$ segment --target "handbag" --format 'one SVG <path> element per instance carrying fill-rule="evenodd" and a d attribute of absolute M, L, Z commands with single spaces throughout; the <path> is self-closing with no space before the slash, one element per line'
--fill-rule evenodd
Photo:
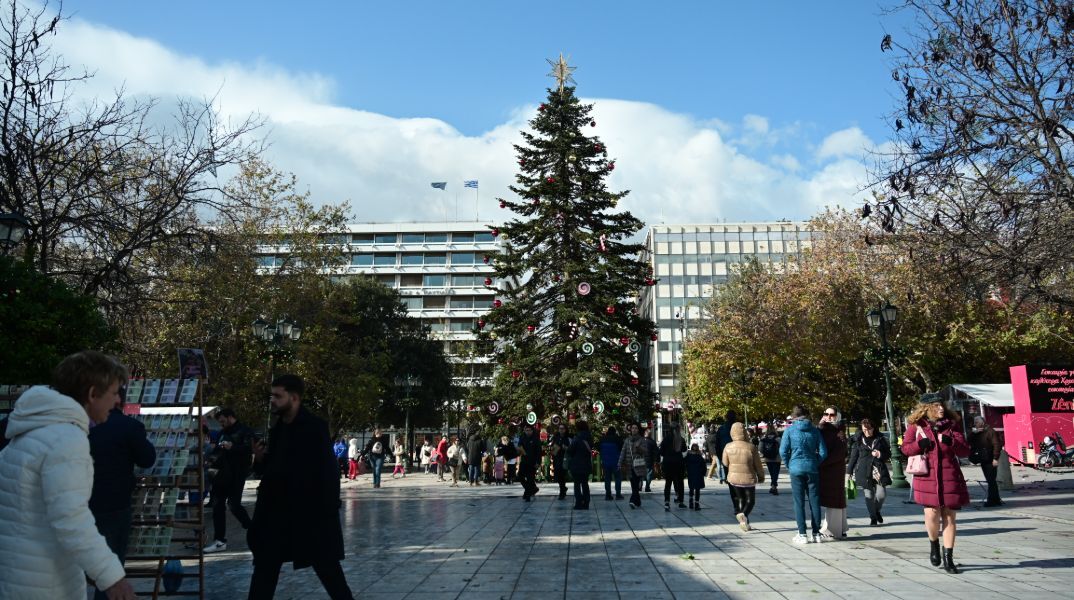
<path fill-rule="evenodd" d="M 857 489 L 856 484 L 852 478 L 848 478 L 846 486 L 846 496 L 848 500 L 852 500 L 856 499 L 857 493 Z"/>
<path fill-rule="evenodd" d="M 929 470 L 927 460 L 923 454 L 909 456 L 905 473 L 916 476 L 925 476 L 929 474 Z M 917 427 L 917 435 L 916 439 L 920 439 L 925 437 L 920 427 Z"/>

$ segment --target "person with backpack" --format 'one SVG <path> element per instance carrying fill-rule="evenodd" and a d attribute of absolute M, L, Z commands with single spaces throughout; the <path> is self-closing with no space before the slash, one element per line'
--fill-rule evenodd
<path fill-rule="evenodd" d="M 210 460 L 210 471 L 217 471 L 212 479 L 213 517 L 213 541 L 203 549 L 204 553 L 213 553 L 227 550 L 226 517 L 228 507 L 244 529 L 248 529 L 252 521 L 247 511 L 242 505 L 242 495 L 252 462 L 254 439 L 254 431 L 240 422 L 232 409 L 225 407 L 218 411 L 215 418 L 222 428 L 220 436 Z"/>
<path fill-rule="evenodd" d="M 790 474 L 796 521 L 798 532 L 791 542 L 800 545 L 813 542 L 817 543 L 822 542 L 820 532 L 819 467 L 829 454 L 819 431 L 811 422 L 808 409 L 799 404 L 795 406 L 789 418 L 791 422 L 784 432 L 780 446 L 780 455 Z M 805 504 L 808 498 L 811 516 L 811 534 L 807 536 L 805 521 Z"/>
<path fill-rule="evenodd" d="M 373 488 L 381 488 L 381 473 L 389 448 L 389 440 L 387 434 L 382 434 L 381 430 L 377 428 L 366 445 L 364 455 L 369 462 L 373 476 Z"/>
<path fill-rule="evenodd" d="M 780 441 L 774 425 L 770 424 L 763 435 L 760 439 L 759 444 L 759 450 L 768 470 L 771 481 L 769 493 L 773 495 L 778 495 L 778 479 L 780 472 L 780 457 L 779 453 Z"/>
<path fill-rule="evenodd" d="M 582 420 L 576 423 L 576 433 L 566 451 L 569 470 L 574 483 L 575 510 L 588 510 L 591 496 L 589 485 L 589 477 L 592 470 L 592 451 L 591 438 L 587 421 Z"/>
<path fill-rule="evenodd" d="M 619 467 L 619 460 L 622 450 L 623 443 L 614 426 L 609 426 L 606 432 L 602 437 L 598 445 L 606 494 L 605 501 L 613 501 L 612 490 L 612 480 L 615 484 L 615 500 L 622 500 L 622 473 Z"/>

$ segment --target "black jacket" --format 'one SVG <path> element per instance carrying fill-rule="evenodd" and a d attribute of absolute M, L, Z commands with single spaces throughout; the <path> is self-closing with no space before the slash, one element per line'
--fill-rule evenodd
<path fill-rule="evenodd" d="M 520 454 L 522 454 L 520 461 L 522 464 L 531 466 L 539 464 L 542 454 L 541 442 L 536 434 L 530 436 L 522 435 L 519 442 L 519 446 L 522 451 Z"/>
<path fill-rule="evenodd" d="M 769 436 L 765 435 L 760 438 L 759 445 L 759 450 L 763 458 L 767 462 L 779 462 L 780 458 L 779 451 L 781 439 L 778 435 Z"/>
<path fill-rule="evenodd" d="M 252 460 L 254 437 L 254 431 L 237 420 L 233 425 L 222 430 L 220 437 L 211 457 L 212 466 L 219 470 L 213 482 L 218 485 L 244 481 L 248 475 Z M 220 442 L 231 442 L 231 447 L 226 449 L 220 446 Z"/>
<path fill-rule="evenodd" d="M 496 446 L 496 455 L 501 456 L 506 461 L 517 458 L 518 456 L 518 450 L 513 444 L 509 443 L 505 444 L 501 443 Z"/>
<path fill-rule="evenodd" d="M 885 436 L 877 434 L 872 438 L 865 439 L 863 434 L 859 433 L 849 440 L 850 450 L 846 469 L 846 473 L 852 475 L 855 483 L 858 487 L 866 487 L 871 486 L 873 481 L 872 468 L 875 463 L 880 472 L 883 486 L 890 485 L 891 482 L 887 467 L 891 454 L 889 444 Z M 873 449 L 880 450 L 880 458 L 873 457 L 871 453 Z"/>
<path fill-rule="evenodd" d="M 145 428 L 141 422 L 124 414 L 117 408 L 111 411 L 106 421 L 91 428 L 88 435 L 91 455 L 94 462 L 94 474 L 92 494 L 88 503 L 92 513 L 99 514 L 131 508 L 131 496 L 135 486 L 134 465 L 144 468 L 152 467 L 156 459 L 156 450 L 147 439 Z"/>
<path fill-rule="evenodd" d="M 681 468 L 684 464 L 684 454 L 687 450 L 685 439 L 679 436 L 679 444 L 674 444 L 673 440 L 673 436 L 669 435 L 664 437 L 659 446 L 659 454 L 661 458 L 661 464 L 666 470 L 669 466 Z"/>
<path fill-rule="evenodd" d="M 270 432 L 268 452 L 254 468 L 262 477 L 258 492 L 252 524 L 248 532 L 248 544 L 253 554 L 255 565 L 260 561 L 294 562 L 295 569 L 306 567 L 317 560 L 341 560 L 344 556 L 342 532 L 339 511 L 341 506 L 339 472 L 326 423 L 302 407 L 291 424 L 279 420 Z"/>
<path fill-rule="evenodd" d="M 485 440 L 479 435 L 475 434 L 469 438 L 466 444 L 467 462 L 468 465 L 480 465 L 481 463 L 482 453 L 485 452 L 486 448 Z"/>
<path fill-rule="evenodd" d="M 574 475 L 576 480 L 580 476 L 588 475 L 592 470 L 592 443 L 589 431 L 583 431 L 576 434 L 571 441 L 566 451 L 568 459 L 568 467 L 570 472 Z"/>
<path fill-rule="evenodd" d="M 378 457 L 390 455 L 392 451 L 389 440 L 389 436 L 385 433 L 380 436 L 372 436 L 365 446 L 364 454 L 367 458 L 373 454 L 373 447 L 378 440 L 382 444 L 381 453 L 377 455 Z"/>

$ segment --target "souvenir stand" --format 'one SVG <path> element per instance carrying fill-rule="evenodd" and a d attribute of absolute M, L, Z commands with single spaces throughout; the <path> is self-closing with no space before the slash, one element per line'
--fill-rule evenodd
<path fill-rule="evenodd" d="M 125 412 L 145 425 L 147 436 L 156 449 L 157 459 L 152 468 L 136 470 L 137 483 L 132 500 L 133 516 L 126 561 L 127 576 L 133 580 L 153 579 L 151 598 L 165 596 L 190 596 L 205 597 L 204 533 L 205 519 L 203 503 L 205 488 L 202 450 L 205 442 L 200 421 L 205 412 L 203 400 L 203 379 L 132 379 L 128 385 Z M 149 595 L 149 591 L 135 585 L 137 593 Z"/>

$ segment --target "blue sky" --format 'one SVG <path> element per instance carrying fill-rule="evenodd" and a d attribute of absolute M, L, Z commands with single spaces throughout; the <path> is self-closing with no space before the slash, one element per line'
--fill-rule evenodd
<path fill-rule="evenodd" d="M 340 147 L 353 161 L 388 148 L 389 139 L 458 154 L 444 144 L 452 140 L 469 149 L 509 148 L 510 128 L 524 126 L 525 111 L 543 100 L 548 59 L 563 50 L 577 67 L 578 94 L 607 107 L 609 129 L 595 132 L 607 138 L 613 156 L 619 139 L 623 145 L 624 187 L 660 195 L 672 185 L 714 186 L 709 210 L 703 192 L 665 204 L 673 214 L 643 216 L 672 220 L 803 218 L 825 204 L 852 205 L 862 183 L 832 179 L 849 177 L 853 162 L 864 165 L 863 149 L 884 143 L 889 133 L 883 117 L 893 106 L 893 84 L 879 42 L 885 32 L 899 27 L 875 2 L 518 2 L 158 2 L 68 0 L 64 6 L 82 32 L 122 34 L 127 44 L 152 43 L 175 65 L 192 61 L 205 71 L 196 85 L 181 75 L 173 93 L 196 95 L 199 90 L 238 84 L 248 76 L 269 80 L 325 110 L 325 116 L 292 131 L 298 110 L 262 107 L 255 96 L 235 101 L 224 110 L 252 108 L 269 117 L 278 167 L 296 172 L 313 193 L 334 201 L 341 195 L 379 215 L 364 197 L 385 189 L 423 197 L 406 177 L 374 176 L 371 164 L 357 167 L 367 175 L 342 186 L 337 177 L 347 165 L 320 174 L 303 162 L 301 147 L 313 144 L 310 131 L 331 127 L 329 113 L 354 119 L 355 135 L 395 123 L 404 131 L 366 148 Z M 434 151 L 412 169 L 399 162 L 379 165 L 451 180 L 482 178 L 502 190 L 510 180 L 510 157 L 478 156 L 469 164 L 437 164 Z M 143 65 L 129 65 L 131 52 L 152 56 L 116 43 L 65 53 L 70 62 L 84 60 L 108 82 L 119 82 L 137 94 Z M 666 119 L 667 149 L 681 153 L 677 165 L 702 157 L 691 172 L 676 172 L 662 183 L 643 171 L 653 162 L 631 146 L 662 131 L 630 126 L 640 118 L 652 127 Z M 767 168 L 789 177 L 756 197 L 753 184 L 773 178 Z M 782 209 L 787 194 L 818 196 Z M 173 92 L 157 81 L 143 90 L 161 97 Z M 121 72 L 107 52 L 126 54 Z M 720 190 L 723 182 L 742 176 L 738 184 Z M 681 149 L 699 144 L 704 148 L 695 154 Z M 410 146 L 400 152 L 421 155 Z"/>

